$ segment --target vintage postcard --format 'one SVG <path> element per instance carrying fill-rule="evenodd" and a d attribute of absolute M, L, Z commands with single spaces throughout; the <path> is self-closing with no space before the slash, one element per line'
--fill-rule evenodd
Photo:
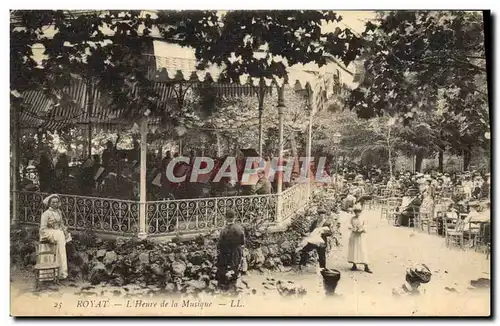
<path fill-rule="evenodd" d="M 12 316 L 491 316 L 491 280 L 490 177 L 491 155 L 489 91 L 490 77 L 490 12 L 475 11 L 347 11 L 283 10 L 265 11 L 77 10 L 10 10 L 10 132 L 11 136 L 10 205 L 10 310 Z"/>

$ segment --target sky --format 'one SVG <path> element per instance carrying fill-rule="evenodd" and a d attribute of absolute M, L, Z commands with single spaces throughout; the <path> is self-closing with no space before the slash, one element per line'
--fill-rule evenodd
<path fill-rule="evenodd" d="M 338 14 L 342 16 L 342 23 L 349 27 L 354 31 L 361 34 L 364 30 L 366 21 L 375 18 L 375 11 L 337 11 Z"/>

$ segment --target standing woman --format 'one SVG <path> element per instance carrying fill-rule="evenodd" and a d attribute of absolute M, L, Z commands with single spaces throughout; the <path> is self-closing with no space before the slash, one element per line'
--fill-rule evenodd
<path fill-rule="evenodd" d="M 425 186 L 423 187 L 422 192 L 422 202 L 419 211 L 421 213 L 427 214 L 428 218 L 433 218 L 434 206 L 434 199 L 435 191 L 433 186 L 431 180 L 426 180 Z"/>
<path fill-rule="evenodd" d="M 68 275 L 66 247 L 66 243 L 71 241 L 71 236 L 63 222 L 62 215 L 60 208 L 60 199 L 58 195 L 54 194 L 44 198 L 43 203 L 49 208 L 41 215 L 40 236 L 40 242 L 48 242 L 56 245 L 56 260 L 59 264 L 59 279 L 65 279 Z"/>
<path fill-rule="evenodd" d="M 367 256 L 364 238 L 364 233 L 366 233 L 365 225 L 364 221 L 360 219 L 360 215 L 362 210 L 361 206 L 358 202 L 353 208 L 354 214 L 351 218 L 349 229 L 351 230 L 351 234 L 349 239 L 348 250 L 348 254 L 347 259 L 349 263 L 353 264 L 351 270 L 357 270 L 357 264 L 364 264 L 364 271 L 368 273 L 372 273 L 368 265 L 368 261 Z"/>

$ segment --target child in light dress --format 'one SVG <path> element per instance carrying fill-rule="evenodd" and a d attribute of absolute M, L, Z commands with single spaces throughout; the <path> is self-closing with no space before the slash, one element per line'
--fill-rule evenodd
<path fill-rule="evenodd" d="M 368 265 L 368 261 L 364 239 L 364 233 L 366 233 L 365 225 L 364 221 L 360 219 L 360 215 L 362 210 L 361 206 L 358 202 L 353 208 L 354 214 L 351 218 L 350 223 L 349 229 L 351 230 L 351 234 L 349 239 L 348 250 L 348 254 L 347 258 L 348 262 L 352 264 L 351 270 L 357 270 L 357 264 L 364 264 L 364 271 L 368 273 L 372 273 Z"/>

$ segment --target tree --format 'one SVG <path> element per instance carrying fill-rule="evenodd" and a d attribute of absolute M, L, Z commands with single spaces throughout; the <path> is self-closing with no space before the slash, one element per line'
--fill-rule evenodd
<path fill-rule="evenodd" d="M 366 30 L 363 34 L 366 77 L 363 86 L 353 91 L 348 104 L 362 117 L 369 118 L 382 114 L 399 115 L 404 118 L 407 124 L 420 120 L 419 115 L 428 114 L 435 119 L 433 124 L 441 126 L 438 138 L 441 153 L 446 147 L 459 152 L 464 151 L 467 159 L 473 146 L 489 146 L 484 134 L 489 131 L 489 123 L 483 15 L 479 12 L 443 11 L 398 11 L 379 13 L 377 21 L 366 23 Z"/>
<path fill-rule="evenodd" d="M 136 10 L 126 11 L 92 11 L 82 12 L 55 10 L 41 11 L 18 11 L 12 14 L 11 39 L 16 40 L 11 56 L 20 59 L 11 61 L 12 75 L 23 78 L 11 80 L 11 89 L 35 88 L 42 89 L 55 103 L 74 104 L 74 99 L 62 90 L 76 75 L 86 81 L 89 98 L 96 87 L 110 95 L 106 105 L 127 109 L 127 115 L 131 118 L 158 114 L 170 121 L 178 119 L 173 113 L 158 112 L 161 100 L 148 77 L 148 66 L 151 60 L 143 55 L 144 50 L 151 46 L 152 40 L 158 39 L 194 48 L 202 69 L 211 63 L 224 66 L 225 79 L 238 83 L 242 75 L 258 79 L 260 91 L 265 81 L 286 80 L 288 67 L 298 63 L 310 63 L 325 64 L 327 55 L 341 60 L 346 64 L 353 60 L 359 52 L 359 39 L 348 29 L 336 28 L 334 33 L 322 33 L 322 27 L 324 23 L 341 21 L 341 17 L 330 11 L 232 11 L 222 14 L 216 11 L 157 11 L 154 17 Z M 32 46 L 36 44 L 45 49 L 43 63 L 37 63 L 33 58 Z M 262 120 L 264 92 L 260 92 L 259 113 Z M 89 111 L 93 104 L 90 100 L 88 104 Z"/>
<path fill-rule="evenodd" d="M 11 89 L 18 91 L 28 88 L 43 89 L 56 103 L 62 101 L 71 102 L 71 97 L 61 91 L 76 74 L 93 85 L 110 93 L 112 100 L 109 104 L 122 108 L 126 107 L 131 115 L 141 116 L 156 113 L 159 99 L 153 88 L 147 74 L 150 58 L 143 55 L 145 49 L 156 39 L 191 47 L 195 49 L 201 68 L 211 63 L 223 65 L 226 79 L 237 82 L 241 76 L 246 74 L 251 78 L 274 80 L 287 78 L 287 67 L 299 63 L 315 62 L 319 65 L 325 64 L 327 54 L 343 61 L 347 64 L 355 58 L 359 51 L 359 39 L 348 29 L 337 28 L 334 33 L 323 33 L 321 28 L 324 23 L 341 21 L 341 17 L 330 11 L 232 11 L 222 14 L 216 11 L 157 11 L 155 17 L 137 10 L 125 11 L 93 11 L 81 12 L 56 10 L 39 11 L 17 11 L 12 13 L 11 32 L 12 45 L 11 55 L 15 60 L 11 60 Z M 40 64 L 34 60 L 32 49 L 34 45 L 44 48 L 44 60 Z"/>
<path fill-rule="evenodd" d="M 165 116 L 164 108 L 148 74 L 152 58 L 143 54 L 151 51 L 153 40 L 164 38 L 160 35 L 175 26 L 176 35 L 184 31 L 190 36 L 182 42 L 193 38 L 193 44 L 201 40 L 197 29 L 202 29 L 216 12 L 164 12 L 156 18 L 137 10 L 123 11 L 95 11 L 47 10 L 42 11 L 28 10 L 11 13 L 11 58 L 11 90 L 19 92 L 28 89 L 42 90 L 55 104 L 68 105 L 75 101 L 73 97 L 62 90 L 76 77 L 86 81 L 88 94 L 92 94 L 93 89 L 99 88 L 107 104 L 121 109 L 126 108 L 126 115 L 131 118 L 155 115 Z M 44 49 L 43 62 L 37 62 L 33 56 L 33 46 Z M 168 41 L 175 43 L 177 38 L 172 34 Z M 93 103 L 88 103 L 90 109 Z"/>
<path fill-rule="evenodd" d="M 208 25 L 213 27 L 203 34 L 203 42 L 199 43 L 199 38 L 189 39 L 186 32 L 183 36 L 187 39 L 180 44 L 194 47 L 202 69 L 210 64 L 216 64 L 224 67 L 224 75 L 227 80 L 238 83 L 241 77 L 247 76 L 251 80 L 256 80 L 259 88 L 259 120 L 261 121 L 259 129 L 259 143 L 261 148 L 263 128 L 262 121 L 264 102 L 263 87 L 278 80 L 286 81 L 288 75 L 287 68 L 298 63 L 315 63 L 321 66 L 325 64 L 327 55 L 340 59 L 347 64 L 356 58 L 359 51 L 359 39 L 348 29 L 337 28 L 334 33 L 323 33 L 321 29 L 322 25 L 329 22 L 337 22 L 341 20 L 340 16 L 331 11 L 295 10 L 287 11 L 232 11 L 212 18 Z M 165 34 L 170 35 L 177 32 L 173 30 Z"/>
<path fill-rule="evenodd" d="M 215 135 L 214 143 L 217 143 L 218 137 L 225 139 L 239 148 L 255 148 L 258 144 L 259 126 L 268 131 L 274 128 L 278 119 L 278 109 L 275 102 L 269 97 L 265 97 L 264 104 L 268 109 L 262 116 L 255 108 L 258 107 L 260 99 L 252 96 L 244 96 L 239 98 L 221 98 L 218 102 L 218 107 L 215 111 L 208 115 L 204 114 L 202 104 L 195 100 L 192 102 L 193 106 L 192 111 L 197 113 L 197 118 L 189 121 L 184 121 L 186 126 L 193 129 L 197 132 L 203 132 Z M 297 92 L 291 87 L 285 87 L 285 95 L 289 100 L 288 105 L 284 110 L 285 115 L 284 122 L 284 129 L 287 136 L 289 146 L 293 156 L 297 156 L 301 134 L 306 130 L 308 122 L 308 114 L 305 108 L 306 104 L 306 100 L 303 93 Z M 193 148 L 199 146 L 199 139 L 193 138 Z M 266 151 L 270 156 L 273 153 L 269 145 Z M 263 139 L 264 142 L 269 139 L 265 133 Z M 222 147 L 217 152 L 221 155 Z"/>

